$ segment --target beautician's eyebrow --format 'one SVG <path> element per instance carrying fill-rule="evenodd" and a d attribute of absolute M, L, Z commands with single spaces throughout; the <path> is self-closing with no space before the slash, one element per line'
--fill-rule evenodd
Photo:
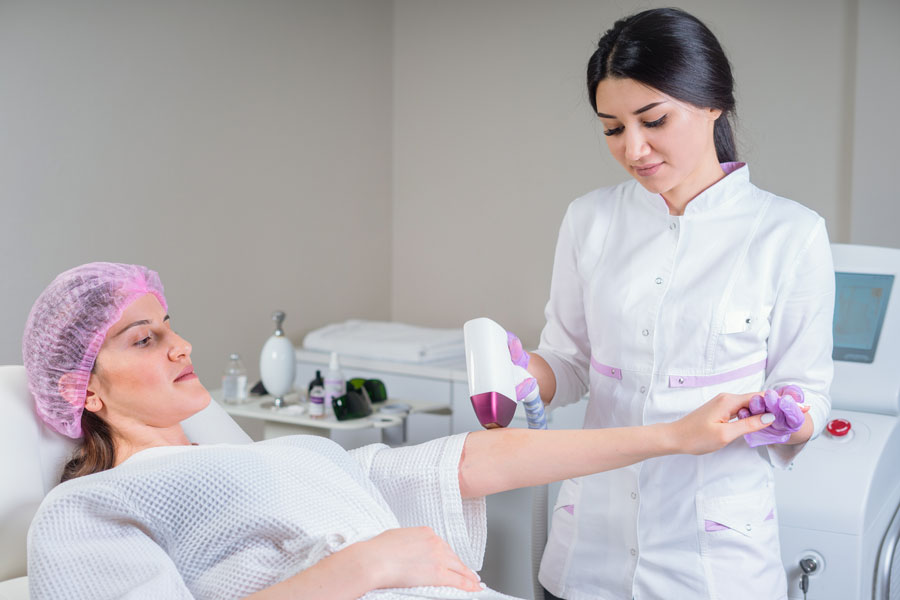
<path fill-rule="evenodd" d="M 129 329 L 136 326 L 148 325 L 151 324 L 151 321 L 146 319 L 133 322 L 125 327 L 117 333 L 113 335 L 114 338 L 119 336 Z M 170 318 L 168 314 L 163 318 L 163 324 Z"/>
<path fill-rule="evenodd" d="M 666 102 L 667 101 L 660 101 L 653 103 L 649 104 L 633 112 L 634 115 L 638 115 Z M 612 119 L 616 119 L 617 117 L 598 112 L 597 113 L 598 117 Z"/>

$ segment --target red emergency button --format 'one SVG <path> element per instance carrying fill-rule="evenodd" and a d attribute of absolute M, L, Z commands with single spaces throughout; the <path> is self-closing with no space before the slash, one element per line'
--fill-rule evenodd
<path fill-rule="evenodd" d="M 847 435 L 851 429 L 851 424 L 848 420 L 842 419 L 833 419 L 826 426 L 828 433 L 835 437 L 842 437 Z"/>

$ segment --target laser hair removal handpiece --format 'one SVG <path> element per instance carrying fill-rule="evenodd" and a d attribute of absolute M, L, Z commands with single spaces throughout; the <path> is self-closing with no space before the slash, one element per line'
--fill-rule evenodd
<path fill-rule="evenodd" d="M 511 361 L 507 343 L 507 334 L 505 329 L 489 318 L 478 318 L 466 322 L 463 328 L 467 370 L 470 398 L 477 417 L 482 426 L 488 429 L 507 426 L 511 421 L 517 408 L 516 393 L 515 366 Z"/>

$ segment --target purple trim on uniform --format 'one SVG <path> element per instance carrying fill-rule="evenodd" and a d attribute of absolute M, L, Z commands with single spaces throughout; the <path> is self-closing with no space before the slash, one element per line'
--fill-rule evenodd
<path fill-rule="evenodd" d="M 730 528 L 718 522 L 709 520 L 705 520 L 705 531 L 709 532 L 722 530 Z M 764 521 L 772 520 L 775 518 L 774 514 L 774 510 L 773 508 L 765 518 Z"/>
<path fill-rule="evenodd" d="M 613 367 L 608 366 L 598 362 L 592 357 L 590 362 L 592 367 L 599 373 L 606 376 L 620 380 L 622 379 L 621 369 Z"/>
<path fill-rule="evenodd" d="M 679 388 L 683 387 L 687 388 L 712 386 L 742 378 L 759 372 L 765 369 L 767 361 L 763 360 L 734 370 L 714 375 L 700 376 L 678 375 L 669 375 L 669 388 Z"/>
<path fill-rule="evenodd" d="M 720 166 L 726 174 L 726 175 L 731 173 L 745 166 L 747 164 L 743 162 L 726 162 L 724 163 L 720 163 Z"/>
<path fill-rule="evenodd" d="M 497 392 L 486 392 L 472 396 L 471 401 L 477 417 L 482 426 L 488 429 L 500 427 L 506 427 L 511 421 L 515 413 L 517 406 L 517 402 Z"/>
<path fill-rule="evenodd" d="M 565 505 L 560 507 L 571 515 L 574 515 L 574 505 L 570 504 L 571 505 Z"/>
<path fill-rule="evenodd" d="M 713 521 L 709 520 L 705 520 L 705 531 L 709 532 L 722 530 L 729 529 L 728 527 L 720 523 Z"/>

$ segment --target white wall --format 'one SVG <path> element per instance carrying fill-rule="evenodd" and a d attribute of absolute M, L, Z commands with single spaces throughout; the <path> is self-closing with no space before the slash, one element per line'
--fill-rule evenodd
<path fill-rule="evenodd" d="M 389 318 L 391 222 L 391 4 L 389 0 L 268 1 L 55 1 L 47 2 L 0 2 L 0 274 L 4 280 L 0 314 L 0 364 L 21 362 L 21 332 L 34 298 L 58 272 L 83 262 L 101 260 L 142 263 L 159 271 L 166 287 L 174 327 L 192 341 L 201 381 L 216 388 L 229 352 L 239 351 L 255 377 L 261 345 L 274 329 L 269 315 L 277 308 L 287 311 L 286 331 L 298 344 L 308 329 L 351 316 Z"/>
<path fill-rule="evenodd" d="M 618 17 L 670 2 L 574 0 L 550 3 L 537 0 L 452 1 L 394 0 L 394 225 L 392 315 L 397 320 L 454 327 L 474 316 L 490 315 L 521 336 L 527 345 L 536 345 L 542 324 L 557 230 L 568 202 L 594 188 L 613 184 L 629 177 L 610 156 L 586 96 L 583 70 L 600 36 Z M 685 0 L 677 4 L 704 20 L 721 40 L 733 64 L 737 84 L 739 149 L 757 185 L 810 206 L 827 218 L 832 239 L 847 242 L 852 100 L 856 29 L 854 0 L 808 0 L 800 2 L 723 0 Z"/>

